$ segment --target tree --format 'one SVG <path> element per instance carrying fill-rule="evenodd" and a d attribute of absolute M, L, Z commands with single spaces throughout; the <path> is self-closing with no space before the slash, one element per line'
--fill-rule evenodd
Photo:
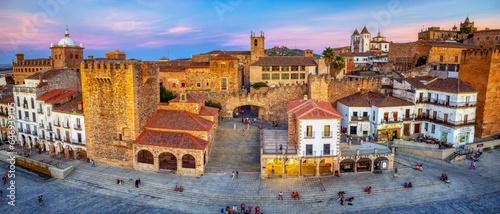
<path fill-rule="evenodd" d="M 325 63 L 327 66 L 327 72 L 330 73 L 330 69 L 332 61 L 333 58 L 335 54 L 332 48 L 328 47 L 323 51 L 323 54 L 322 52 L 324 59 L 325 57 Z"/>
<path fill-rule="evenodd" d="M 211 101 L 210 99 L 209 101 L 205 101 L 205 106 L 213 107 L 215 108 L 219 108 L 219 110 L 223 108 L 222 107 L 220 103 L 216 103 Z"/>
<path fill-rule="evenodd" d="M 334 60 L 332 61 L 332 65 L 336 72 L 335 72 L 336 74 L 342 70 L 345 66 L 345 62 L 343 58 L 340 56 L 336 56 Z"/>
<path fill-rule="evenodd" d="M 160 101 L 163 102 L 168 102 L 168 101 L 177 97 L 178 96 L 173 93 L 173 92 L 166 90 L 167 89 L 163 86 L 160 86 Z"/>

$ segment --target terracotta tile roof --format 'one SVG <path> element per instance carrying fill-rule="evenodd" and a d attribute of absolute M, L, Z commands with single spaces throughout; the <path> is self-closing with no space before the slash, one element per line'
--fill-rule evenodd
<path fill-rule="evenodd" d="M 200 110 L 199 115 L 208 116 L 212 116 L 216 115 L 219 111 L 219 109 L 217 108 L 206 106 L 202 106 Z"/>
<path fill-rule="evenodd" d="M 385 94 L 369 92 L 362 94 L 359 92 L 352 95 L 342 98 L 338 102 L 350 107 L 370 107 L 370 101 L 372 105 L 378 107 L 383 107 L 404 106 L 410 106 L 414 105 L 414 104 L 395 97 L 387 96 Z"/>
<path fill-rule="evenodd" d="M 327 118 L 342 118 L 342 116 L 333 108 L 331 103 L 324 101 L 314 100 L 310 99 L 308 100 L 302 100 L 292 101 L 288 103 L 287 113 L 294 113 L 296 118 L 303 119 Z"/>
<path fill-rule="evenodd" d="M 232 56 L 226 53 L 221 53 L 216 56 L 211 59 L 218 60 L 237 60 L 238 58 Z"/>
<path fill-rule="evenodd" d="M 24 79 L 36 79 L 36 80 L 40 79 L 47 80 L 61 73 L 67 69 L 49 69 L 51 70 L 43 71 L 43 70 L 36 73 Z"/>
<path fill-rule="evenodd" d="M 64 93 L 60 94 L 60 95 L 48 100 L 49 101 L 45 101 L 50 104 L 54 104 L 60 101 L 65 98 L 75 95 L 75 94 L 79 92 L 77 91 L 65 91 Z"/>
<path fill-rule="evenodd" d="M 48 82 L 43 82 L 39 83 L 36 87 L 37 88 L 41 88 L 48 85 Z"/>
<path fill-rule="evenodd" d="M 14 95 L 12 94 L 8 94 L 10 95 L 2 95 L 0 98 L 0 104 L 4 104 L 8 105 L 10 103 L 14 103 Z"/>
<path fill-rule="evenodd" d="M 150 145 L 157 146 L 178 148 L 191 149 L 203 150 L 208 146 L 208 141 L 201 139 L 189 134 L 185 133 L 174 132 L 160 131 L 156 131 L 145 129 L 134 142 L 136 144 Z"/>
<path fill-rule="evenodd" d="M 78 103 L 83 101 L 82 99 L 82 95 L 79 93 L 75 95 L 75 96 L 73 99 L 65 103 L 64 103 L 57 107 L 54 107 L 53 110 L 54 111 L 66 113 L 70 113 L 75 112 L 78 114 L 83 114 L 83 110 L 79 110 L 78 107 Z"/>
<path fill-rule="evenodd" d="M 363 29 L 361 32 L 361 34 L 365 33 L 368 34 L 369 33 L 365 25 Z"/>
<path fill-rule="evenodd" d="M 292 56 L 272 56 L 268 57 L 264 57 L 257 61 L 250 65 L 253 66 L 317 66 L 317 64 L 314 57 Z"/>
<path fill-rule="evenodd" d="M 209 68 L 210 66 L 210 62 L 191 62 L 190 65 L 186 66 L 189 68 Z"/>
<path fill-rule="evenodd" d="M 187 65 L 159 65 L 159 71 L 162 72 L 184 72 Z"/>
<path fill-rule="evenodd" d="M 186 93 L 186 97 L 187 103 L 199 103 L 205 100 L 205 97 L 195 95 L 190 93 Z M 179 102 L 180 98 L 180 96 L 177 96 L 177 97 L 167 102 Z"/>
<path fill-rule="evenodd" d="M 451 42 L 433 41 L 417 41 L 431 46 L 441 47 L 445 47 L 460 48 L 466 48 L 481 49 L 479 48 L 474 46 L 468 45 L 462 43 L 456 42 Z"/>
<path fill-rule="evenodd" d="M 200 131 L 208 131 L 213 127 L 214 122 L 207 120 L 196 115 L 186 111 L 158 109 L 155 113 L 149 120 L 144 127 L 156 128 L 171 129 L 185 130 Z"/>
<path fill-rule="evenodd" d="M 332 48 L 333 51 L 338 51 L 342 50 L 346 48 L 349 48 L 350 50 L 350 46 L 346 46 L 342 47 Z"/>
<path fill-rule="evenodd" d="M 52 98 L 53 97 L 54 97 L 66 91 L 67 90 L 61 89 L 58 89 L 54 90 L 43 95 L 36 99 L 38 100 L 45 101 Z"/>
<path fill-rule="evenodd" d="M 5 86 L 0 86 L 0 92 L 2 90 L 9 89 L 13 89 L 14 86 L 12 85 L 3 85 Z"/>
<path fill-rule="evenodd" d="M 458 78 L 447 78 L 443 79 L 438 79 L 428 84 L 427 85 L 428 89 L 442 91 L 449 92 L 453 92 L 457 93 L 462 92 L 478 92 L 477 90 L 460 79 Z"/>

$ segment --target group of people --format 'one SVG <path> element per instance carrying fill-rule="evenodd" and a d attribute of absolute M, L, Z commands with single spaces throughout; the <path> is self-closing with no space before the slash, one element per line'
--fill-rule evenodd
<path fill-rule="evenodd" d="M 178 187 L 177 184 L 174 189 L 176 191 L 183 192 L 184 188 L 183 190 L 183 186 Z"/>
<path fill-rule="evenodd" d="M 243 202 L 240 206 L 240 212 L 238 212 L 238 210 L 237 205 L 235 205 L 231 208 L 228 206 L 227 205 L 225 209 L 221 209 L 221 214 L 252 214 L 252 211 L 254 208 L 251 206 L 246 207 L 246 206 Z M 260 214 L 260 207 L 256 205 L 255 210 L 255 214 Z"/>
<path fill-rule="evenodd" d="M 41 207 L 42 205 L 43 207 L 44 203 L 43 195 L 39 195 L 41 196 L 38 196 L 38 202 Z"/>
<path fill-rule="evenodd" d="M 445 181 L 449 180 L 448 179 L 448 178 L 447 174 L 443 173 L 442 174 L 440 177 L 440 180 Z"/>
<path fill-rule="evenodd" d="M 237 180 L 239 176 L 239 172 L 237 171 L 233 171 L 231 177 L 231 179 L 235 179 L 236 178 Z"/>
<path fill-rule="evenodd" d="M 250 119 L 251 118 L 246 118 L 242 117 L 242 123 L 245 123 L 246 126 L 248 123 L 252 123 L 255 124 L 256 122 L 256 118 Z"/>
<path fill-rule="evenodd" d="M 117 184 L 123 185 L 124 184 L 123 180 L 117 179 Z"/>
<path fill-rule="evenodd" d="M 339 203 L 343 206 L 344 201 L 352 202 L 354 199 L 354 197 L 348 198 L 349 199 L 344 199 L 345 193 L 344 191 L 341 191 L 338 193 L 339 199 L 337 200 L 341 202 Z M 349 205 L 352 205 L 352 203 L 349 203 Z"/>
<path fill-rule="evenodd" d="M 277 121 L 272 121 L 272 126 L 273 128 L 277 128 L 278 126 L 278 125 Z"/>
<path fill-rule="evenodd" d="M 297 200 L 297 199 L 300 200 L 300 196 L 298 192 L 292 192 L 292 196 L 291 194 L 292 199 Z"/>
<path fill-rule="evenodd" d="M 418 163 L 415 165 L 415 169 L 423 171 L 423 163 L 419 164 Z"/>
<path fill-rule="evenodd" d="M 369 195 L 372 191 L 371 185 L 370 187 L 365 187 L 365 193 L 366 191 Z"/>
<path fill-rule="evenodd" d="M 404 187 L 405 188 L 412 188 L 412 184 L 410 181 L 409 183 L 405 182 Z"/>

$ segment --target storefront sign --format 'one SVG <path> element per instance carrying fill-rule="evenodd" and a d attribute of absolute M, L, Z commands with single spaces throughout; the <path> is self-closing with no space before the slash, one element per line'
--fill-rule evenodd
<path fill-rule="evenodd" d="M 382 125 L 381 125 L 379 129 L 396 129 L 401 128 L 401 125 L 399 124 L 384 124 Z"/>
<path fill-rule="evenodd" d="M 477 144 L 477 147 L 483 147 L 483 144 Z"/>
<path fill-rule="evenodd" d="M 459 133 L 467 133 L 472 132 L 472 128 L 469 127 L 467 128 L 460 129 Z"/>
<path fill-rule="evenodd" d="M 382 167 L 380 168 L 384 169 L 387 169 L 387 161 L 382 161 Z"/>
<path fill-rule="evenodd" d="M 452 130 L 449 128 L 441 126 L 439 130 L 442 132 L 452 133 Z"/>

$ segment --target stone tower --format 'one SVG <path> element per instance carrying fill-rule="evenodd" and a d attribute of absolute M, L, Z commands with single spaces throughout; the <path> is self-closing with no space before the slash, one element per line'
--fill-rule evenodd
<path fill-rule="evenodd" d="M 88 157 L 98 162 L 123 167 L 133 167 L 133 150 L 132 141 L 136 139 L 144 129 L 144 125 L 156 111 L 159 101 L 159 75 L 158 64 L 151 62 L 116 60 L 84 60 L 81 64 L 82 91 L 87 141 L 87 147 Z"/>
<path fill-rule="evenodd" d="M 264 45 L 264 41 L 265 39 L 264 34 L 261 30 L 261 34 L 259 37 L 255 36 L 255 32 L 251 32 L 251 63 L 252 63 L 259 60 L 260 58 L 265 56 Z"/>
<path fill-rule="evenodd" d="M 360 40 L 360 52 L 366 52 L 370 50 L 370 45 L 371 35 L 368 31 L 366 27 L 367 26 L 365 26 L 360 34 L 361 39 Z"/>
<path fill-rule="evenodd" d="M 351 36 L 351 52 L 359 52 L 359 40 L 360 35 L 357 29 L 355 29 L 355 30 Z"/>
<path fill-rule="evenodd" d="M 51 56 L 53 63 L 53 68 L 57 69 L 62 68 L 68 68 L 76 71 L 80 71 L 80 64 L 83 59 L 83 43 L 77 46 L 74 40 L 69 37 L 68 29 L 66 29 L 65 36 L 59 41 L 57 45 L 51 44 L 50 48 L 51 50 Z"/>

